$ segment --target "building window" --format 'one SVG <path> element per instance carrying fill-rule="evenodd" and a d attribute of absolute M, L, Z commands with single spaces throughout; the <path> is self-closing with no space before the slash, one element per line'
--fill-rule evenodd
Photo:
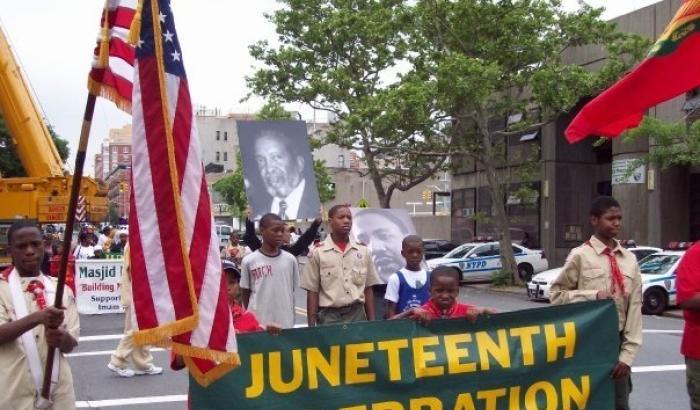
<path fill-rule="evenodd" d="M 215 154 L 215 162 L 219 162 L 220 160 L 220 152 L 217 151 Z"/>
<path fill-rule="evenodd" d="M 338 167 L 341 168 L 345 168 L 345 158 L 343 154 L 339 154 L 341 155 L 338 155 Z"/>
<path fill-rule="evenodd" d="M 227 131 L 224 131 L 224 141 L 227 141 L 228 139 L 228 135 Z"/>
<path fill-rule="evenodd" d="M 229 161 L 228 160 L 227 152 L 223 152 L 223 161 L 225 162 Z"/>
<path fill-rule="evenodd" d="M 219 141 L 220 139 L 220 131 L 216 131 L 216 140 Z"/>

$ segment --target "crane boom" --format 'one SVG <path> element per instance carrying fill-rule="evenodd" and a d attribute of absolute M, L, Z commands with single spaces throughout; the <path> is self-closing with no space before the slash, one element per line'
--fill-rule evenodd
<path fill-rule="evenodd" d="M 19 157 L 28 177 L 58 177 L 64 175 L 62 161 L 38 108 L 38 105 L 30 93 L 28 85 L 20 69 L 3 28 L 0 26 L 0 112 L 4 118 L 11 135 Z"/>

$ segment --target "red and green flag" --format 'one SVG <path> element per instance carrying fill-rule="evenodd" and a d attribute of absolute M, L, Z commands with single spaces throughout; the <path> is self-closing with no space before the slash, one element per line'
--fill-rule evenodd
<path fill-rule="evenodd" d="M 580 141 L 591 135 L 613 138 L 618 136 L 627 129 L 633 128 L 639 125 L 647 109 L 700 86 L 700 0 L 685 0 L 675 16 L 657 41 L 647 57 L 641 64 L 611 87 L 584 106 L 565 131 L 566 138 L 571 144 Z"/>

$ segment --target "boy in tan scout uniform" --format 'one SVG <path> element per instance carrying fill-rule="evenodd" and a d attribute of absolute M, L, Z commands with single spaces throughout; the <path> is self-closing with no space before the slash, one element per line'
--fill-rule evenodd
<path fill-rule="evenodd" d="M 369 320 L 374 320 L 374 300 L 372 286 L 381 283 L 371 258 L 368 248 L 351 240 L 349 235 L 352 225 L 352 216 L 349 207 L 342 205 L 336 205 L 330 209 L 328 214 L 331 233 L 321 245 L 313 251 L 305 268 L 301 281 L 301 287 L 307 291 L 307 304 L 308 326 L 315 326 L 321 324 L 342 323 Z"/>
<path fill-rule="evenodd" d="M 56 309 L 53 305 L 57 282 L 40 271 L 44 250 L 41 233 L 36 225 L 23 220 L 14 224 L 8 232 L 9 250 L 15 265 L 0 274 L 0 385 L 2 389 L 0 396 L 0 409 L 47 409 L 62 410 L 75 408 L 75 398 L 71 371 L 67 359 L 62 355 L 72 351 L 77 345 L 80 325 L 73 294 L 69 288 L 64 288 L 63 309 Z M 45 364 L 49 345 L 57 349 L 53 367 L 50 400 L 44 400 L 39 394 L 43 381 Z"/>
<path fill-rule="evenodd" d="M 615 382 L 615 410 L 629 410 L 629 395 L 632 389 L 631 378 L 631 365 L 641 345 L 642 339 L 642 282 L 640 270 L 635 256 L 620 245 L 615 238 L 620 232 L 622 215 L 619 203 L 612 197 L 602 196 L 594 200 L 591 207 L 590 219 L 595 231 L 593 236 L 584 244 L 572 250 L 569 255 L 562 271 L 551 287 L 551 304 L 560 304 L 601 299 L 613 299 L 617 308 L 619 320 L 620 346 L 619 360 L 612 370 L 611 375 Z"/>

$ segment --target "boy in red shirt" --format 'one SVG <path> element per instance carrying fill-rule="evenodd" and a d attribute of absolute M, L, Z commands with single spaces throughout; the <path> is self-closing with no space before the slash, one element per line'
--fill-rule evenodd
<path fill-rule="evenodd" d="M 457 302 L 457 297 L 459 294 L 459 285 L 461 277 L 461 273 L 456 267 L 440 266 L 431 272 L 430 279 L 430 298 L 426 304 L 419 308 L 413 308 L 397 315 L 392 319 L 410 318 L 418 321 L 422 323 L 426 323 L 433 319 L 466 318 L 470 320 L 475 320 L 479 315 L 496 313 L 495 310 L 488 308 L 482 308 L 467 304 L 462 304 Z"/>
<path fill-rule="evenodd" d="M 692 410 L 700 410 L 700 242 L 696 242 L 684 255 L 677 269 L 677 302 L 684 311 L 685 324 L 681 347 L 681 353 L 685 356 L 686 366 L 687 387 Z"/>

